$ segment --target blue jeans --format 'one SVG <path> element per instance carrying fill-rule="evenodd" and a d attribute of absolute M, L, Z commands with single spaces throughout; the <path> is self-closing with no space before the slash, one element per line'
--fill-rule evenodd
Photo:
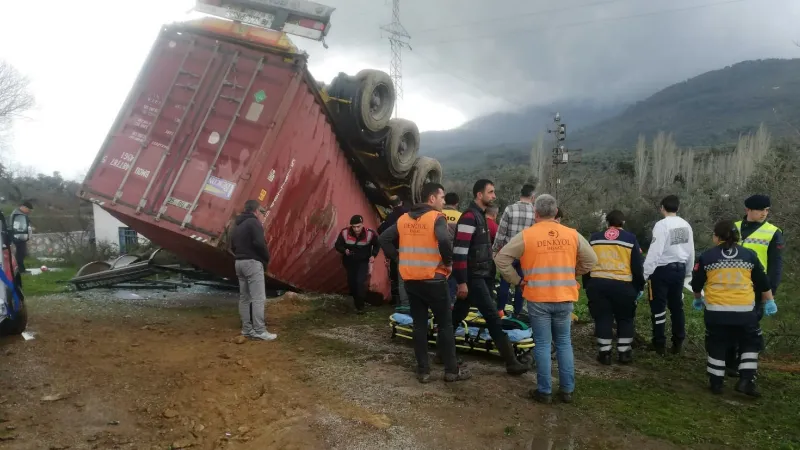
<path fill-rule="evenodd" d="M 510 284 L 505 279 L 501 277 L 497 294 L 497 304 L 498 310 L 504 310 L 510 294 Z M 523 305 L 523 298 L 522 296 L 523 290 L 520 286 L 515 286 L 514 301 L 514 314 L 517 315 L 521 312 Z M 515 260 L 512 265 L 516 270 L 519 276 L 523 276 L 519 260 Z"/>
<path fill-rule="evenodd" d="M 449 306 L 452 308 L 455 303 L 458 285 L 458 283 L 455 278 L 455 276 L 451 274 L 451 275 L 448 279 L 448 283 L 450 298 L 450 302 Z M 456 328 L 459 325 L 455 324 Z"/>
<path fill-rule="evenodd" d="M 534 354 L 537 371 L 537 390 L 542 394 L 552 394 L 551 371 L 551 342 L 555 345 L 558 365 L 560 391 L 566 393 L 573 393 L 575 386 L 574 358 L 571 340 L 571 315 L 574 306 L 572 302 L 549 303 L 545 302 L 528 302 L 528 308 L 531 326 L 535 343 Z"/>

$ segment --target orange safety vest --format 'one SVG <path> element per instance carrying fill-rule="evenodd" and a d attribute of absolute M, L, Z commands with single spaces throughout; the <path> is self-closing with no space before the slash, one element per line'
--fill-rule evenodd
<path fill-rule="evenodd" d="M 415 220 L 407 213 L 400 217 L 397 222 L 397 227 L 399 235 L 399 261 L 398 265 L 400 277 L 404 280 L 430 280 L 435 278 L 437 273 L 442 275 L 446 278 L 450 275 L 451 269 L 443 264 L 439 248 L 439 244 L 435 234 L 434 227 L 437 219 L 445 216 L 439 211 L 429 211 Z"/>
<path fill-rule="evenodd" d="M 579 297 L 579 288 L 576 280 L 575 267 L 577 262 L 578 240 L 577 230 L 559 224 L 555 222 L 540 222 L 522 231 L 525 248 L 520 260 L 523 277 L 526 283 L 523 292 L 523 296 L 527 301 L 536 302 L 554 302 L 577 301 Z"/>

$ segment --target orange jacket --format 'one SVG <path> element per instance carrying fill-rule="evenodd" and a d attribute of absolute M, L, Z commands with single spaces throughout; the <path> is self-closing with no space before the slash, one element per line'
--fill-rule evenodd
<path fill-rule="evenodd" d="M 397 224 L 399 239 L 399 261 L 398 266 L 400 275 L 403 280 L 430 280 L 436 278 L 437 273 L 443 275 L 445 279 L 450 275 L 451 269 L 443 264 L 438 241 L 434 229 L 435 223 L 438 218 L 444 216 L 440 211 L 430 211 L 414 220 L 409 214 L 405 214 L 398 219 Z"/>
<path fill-rule="evenodd" d="M 578 251 L 578 234 L 576 230 L 554 222 L 540 222 L 522 231 L 522 235 L 525 246 L 520 262 L 525 282 L 523 296 L 526 300 L 534 302 L 554 302 L 577 301 L 579 297 L 579 288 L 576 278 L 576 267 Z"/>

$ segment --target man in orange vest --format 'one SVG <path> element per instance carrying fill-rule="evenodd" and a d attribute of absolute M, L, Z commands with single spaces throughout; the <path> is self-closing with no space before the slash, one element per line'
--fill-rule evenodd
<path fill-rule="evenodd" d="M 571 402 L 575 384 L 574 367 L 574 358 L 570 334 L 571 318 L 574 303 L 579 299 L 579 287 L 575 277 L 591 272 L 598 259 L 590 244 L 576 230 L 560 224 L 555 221 L 558 210 L 556 199 L 545 193 L 536 198 L 534 205 L 536 223 L 515 236 L 501 250 L 495 258 L 497 269 L 503 278 L 513 285 L 523 286 L 523 297 L 527 303 L 535 343 L 534 354 L 537 371 L 537 387 L 530 390 L 530 395 L 534 400 L 549 404 L 552 400 L 551 371 L 551 342 L 555 344 L 559 372 L 560 398 L 567 403 Z M 519 259 L 523 275 L 522 280 L 511 264 Z"/>
<path fill-rule="evenodd" d="M 446 216 L 441 212 L 444 205 L 444 189 L 439 183 L 426 183 L 421 192 L 424 203 L 414 205 L 409 212 L 400 217 L 397 222 L 381 234 L 378 240 L 387 258 L 398 261 L 399 272 L 409 298 L 411 315 L 414 326 L 413 338 L 415 354 L 417 361 L 417 378 L 422 383 L 431 382 L 428 349 L 428 313 L 429 307 L 438 326 L 437 349 L 445 368 L 444 381 L 451 382 L 469 379 L 471 374 L 465 369 L 459 369 L 456 357 L 454 333 L 447 280 L 452 270 L 453 253 L 449 238 Z"/>

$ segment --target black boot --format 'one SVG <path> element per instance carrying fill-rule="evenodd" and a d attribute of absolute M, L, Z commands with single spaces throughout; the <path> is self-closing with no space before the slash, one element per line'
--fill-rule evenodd
<path fill-rule="evenodd" d="M 597 360 L 600 364 L 607 365 L 611 365 L 612 363 L 612 358 L 611 353 L 610 351 L 606 351 L 604 352 L 602 351 L 598 353 Z"/>
<path fill-rule="evenodd" d="M 754 380 L 749 380 L 742 378 L 740 378 L 735 387 L 736 391 L 752 397 L 760 397 L 761 395 L 760 391 L 758 391 L 756 384 Z"/>
<path fill-rule="evenodd" d="M 630 364 L 633 362 L 632 353 L 632 352 L 633 351 L 629 350 L 625 352 L 618 353 L 618 360 L 620 364 Z"/>
<path fill-rule="evenodd" d="M 467 369 L 459 369 L 459 372 L 454 374 L 450 373 L 446 373 L 444 376 L 444 382 L 454 382 L 467 380 L 471 378 L 471 372 Z"/>
<path fill-rule="evenodd" d="M 731 378 L 740 378 L 740 375 L 738 369 L 733 367 L 727 367 L 725 371 L 727 376 Z"/>
<path fill-rule="evenodd" d="M 535 388 L 531 388 L 529 391 L 529 396 L 536 401 L 540 403 L 548 404 L 552 403 L 552 394 L 545 394 L 540 392 Z"/>
<path fill-rule="evenodd" d="M 678 355 L 681 353 L 682 349 L 682 342 L 674 342 L 671 348 L 671 353 L 674 355 Z"/>
<path fill-rule="evenodd" d="M 528 366 L 518 361 L 514 353 L 513 347 L 510 341 L 505 337 L 502 342 L 498 342 L 498 349 L 506 364 L 506 369 L 508 374 L 516 376 L 521 375 L 529 371 L 529 367 Z"/>
<path fill-rule="evenodd" d="M 721 383 L 717 383 L 711 382 L 709 388 L 711 392 L 711 393 L 715 395 L 719 395 L 723 393 L 723 384 Z"/>
<path fill-rule="evenodd" d="M 663 356 L 667 355 L 666 354 L 666 350 L 664 345 L 659 345 L 651 344 L 648 346 L 648 350 L 653 351 L 655 351 L 658 355 Z"/>

